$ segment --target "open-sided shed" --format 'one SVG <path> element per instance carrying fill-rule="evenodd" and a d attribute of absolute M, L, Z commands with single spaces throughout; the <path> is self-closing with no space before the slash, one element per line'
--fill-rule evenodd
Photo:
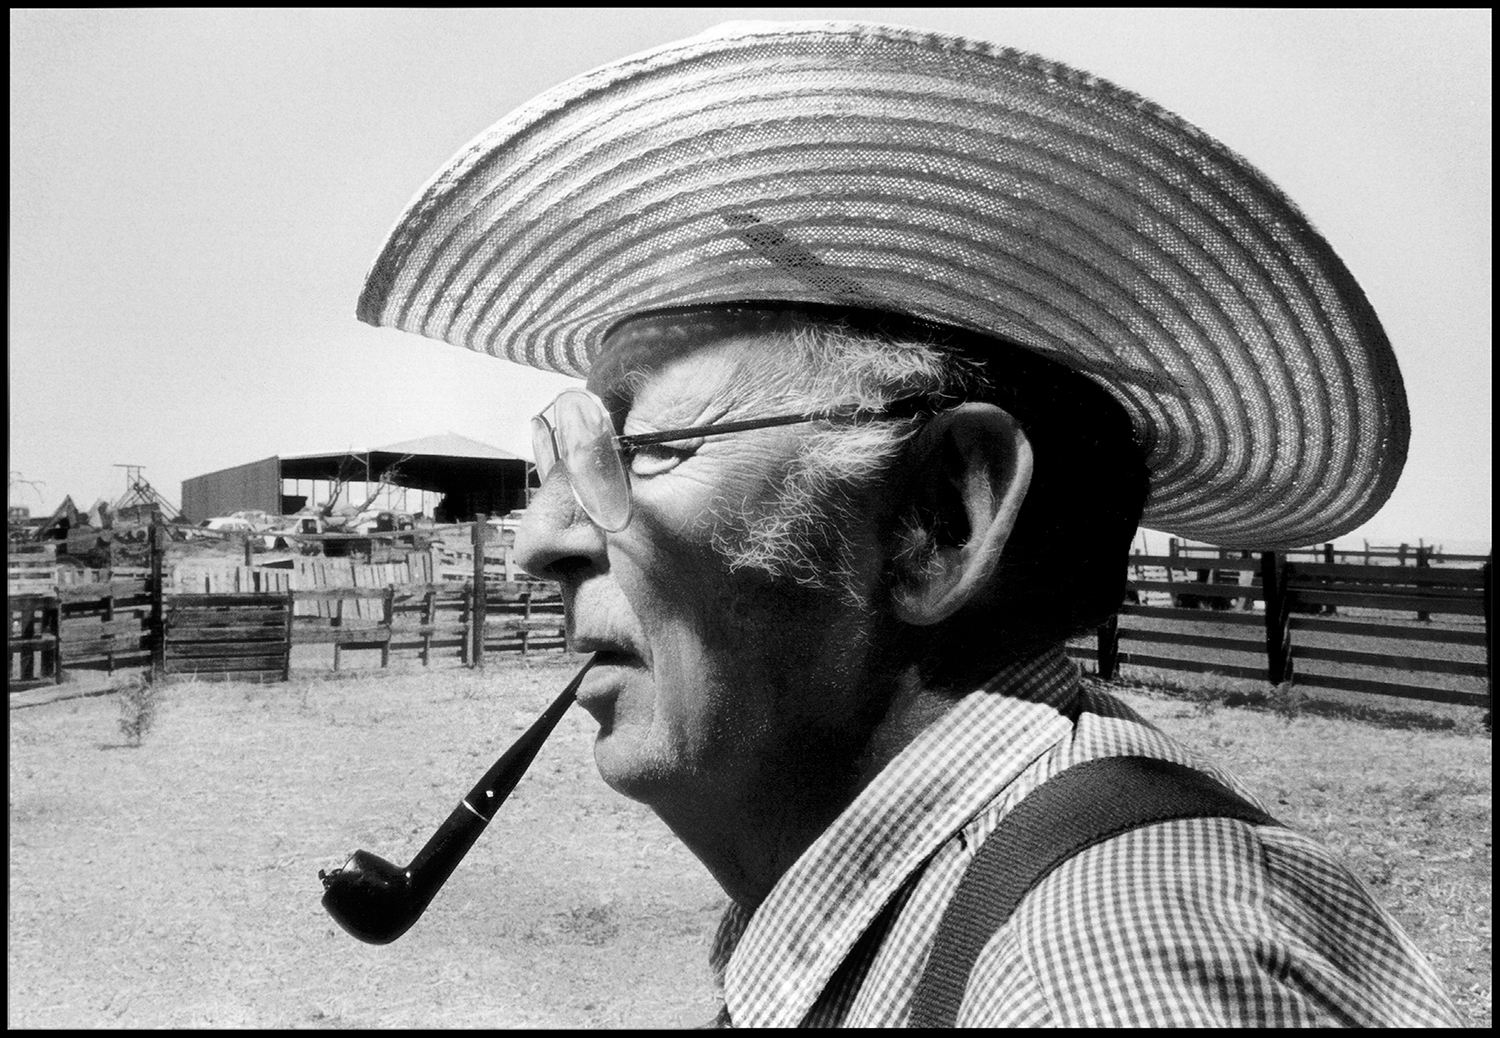
<path fill-rule="evenodd" d="M 293 514 L 311 499 L 326 500 L 338 484 L 387 484 L 440 496 L 441 521 L 464 521 L 481 512 L 497 516 L 525 506 L 532 465 L 525 458 L 464 436 L 447 433 L 356 451 L 273 457 L 191 478 L 182 483 L 182 514 L 193 522 L 243 509 L 257 509 L 276 514 Z M 318 481 L 328 484 L 322 495 L 318 494 Z"/>

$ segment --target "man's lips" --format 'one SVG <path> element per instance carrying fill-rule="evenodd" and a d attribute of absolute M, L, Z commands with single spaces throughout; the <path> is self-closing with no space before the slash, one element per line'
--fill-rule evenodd
<path fill-rule="evenodd" d="M 612 727 L 616 699 L 622 690 L 627 671 L 641 668 L 645 665 L 639 656 L 627 650 L 611 647 L 597 646 L 592 649 L 595 662 L 576 693 L 576 700 L 601 726 L 601 733 Z"/>
<path fill-rule="evenodd" d="M 590 653 L 596 657 L 596 665 L 619 665 L 638 664 L 642 662 L 642 656 L 632 650 L 619 638 L 586 633 L 574 633 L 569 640 L 569 650 L 579 654 Z"/>
<path fill-rule="evenodd" d="M 594 649 L 595 667 L 604 666 L 622 666 L 635 665 L 641 662 L 640 657 L 626 650 L 606 649 Z"/>

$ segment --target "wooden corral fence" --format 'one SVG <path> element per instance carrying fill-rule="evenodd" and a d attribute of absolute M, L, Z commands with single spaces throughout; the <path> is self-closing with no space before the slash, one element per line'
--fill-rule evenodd
<path fill-rule="evenodd" d="M 244 566 L 232 560 L 212 559 L 167 567 L 165 535 L 153 535 L 151 565 L 144 580 L 65 586 L 44 583 L 46 594 L 10 597 L 10 690 L 62 681 L 63 671 L 74 666 L 149 666 L 153 675 L 193 675 L 200 679 L 283 680 L 289 675 L 292 645 L 331 644 L 335 670 L 348 650 L 378 650 L 384 667 L 395 653 L 412 653 L 426 665 L 443 653 L 457 655 L 465 665 L 482 666 L 486 652 L 554 650 L 564 648 L 562 605 L 555 584 L 495 579 L 512 568 L 508 544 L 493 546 L 483 521 L 465 527 L 462 534 L 482 549 L 469 554 L 467 580 L 434 580 L 439 571 L 436 551 L 414 553 L 400 561 L 372 564 L 349 559 L 301 558 L 288 560 L 288 567 Z M 453 577 L 451 563 L 441 575 Z"/>
<path fill-rule="evenodd" d="M 112 673 L 118 668 L 144 667 L 150 662 L 150 618 L 152 602 L 145 579 L 63 587 L 46 595 L 13 596 L 8 599 L 10 618 L 10 644 L 9 691 L 20 691 L 41 685 L 61 683 L 65 672 L 76 669 L 102 669 Z"/>
<path fill-rule="evenodd" d="M 1117 616 L 1096 631 L 1095 646 L 1069 645 L 1074 656 L 1095 660 L 1099 676 L 1113 678 L 1120 664 L 1203 673 L 1420 700 L 1489 707 L 1492 691 L 1492 631 L 1493 597 L 1491 564 L 1447 567 L 1290 562 L 1281 554 L 1267 553 L 1255 558 L 1186 558 L 1180 555 L 1131 557 L 1130 597 Z M 1216 602 L 1218 609 L 1198 608 Z"/>
<path fill-rule="evenodd" d="M 56 543 L 50 542 L 42 543 L 24 544 L 11 543 L 7 545 L 7 578 L 8 598 L 17 599 L 21 596 L 45 594 L 57 585 Z"/>
<path fill-rule="evenodd" d="M 19 691 L 42 685 L 61 682 L 62 677 L 59 665 L 58 632 L 60 625 L 60 610 L 57 598 L 50 594 L 8 594 L 8 690 Z"/>
<path fill-rule="evenodd" d="M 161 657 L 153 672 L 169 675 L 188 675 L 207 680 L 286 680 L 289 676 L 291 633 L 291 592 L 269 593 L 173 594 L 164 597 Z"/>
<path fill-rule="evenodd" d="M 292 644 L 332 644 L 334 670 L 339 669 L 343 652 L 353 650 L 375 650 L 381 653 L 381 667 L 388 666 L 392 653 L 413 654 L 428 666 L 435 653 L 457 653 L 465 665 L 482 666 L 485 652 L 554 650 L 564 648 L 562 600 L 554 586 L 534 583 L 490 582 L 484 585 L 484 610 L 475 609 L 474 585 L 431 584 L 384 588 L 328 588 L 315 591 L 292 591 L 296 603 L 317 602 L 328 607 L 329 616 L 310 616 L 299 609 L 293 623 Z M 353 618 L 349 604 L 367 603 L 377 618 Z"/>

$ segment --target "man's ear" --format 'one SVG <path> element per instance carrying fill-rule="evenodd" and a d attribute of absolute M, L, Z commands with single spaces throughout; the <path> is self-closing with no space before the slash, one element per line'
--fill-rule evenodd
<path fill-rule="evenodd" d="M 898 568 L 892 594 L 896 617 L 911 625 L 932 625 L 945 620 L 971 601 L 995 574 L 1031 480 L 1033 460 L 1031 445 L 1017 421 L 1006 411 L 989 403 L 965 403 L 933 418 L 911 443 L 909 458 L 915 478 L 915 509 L 926 541 L 924 556 Z"/>

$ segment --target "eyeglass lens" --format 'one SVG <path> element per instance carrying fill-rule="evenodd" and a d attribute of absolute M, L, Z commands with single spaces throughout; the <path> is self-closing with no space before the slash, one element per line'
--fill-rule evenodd
<path fill-rule="evenodd" d="M 533 446 L 540 478 L 545 479 L 553 464 L 559 460 L 565 466 L 572 489 L 579 503 L 595 523 L 605 530 L 616 532 L 628 523 L 630 512 L 630 493 L 628 479 L 616 446 L 613 424 L 607 412 L 586 392 L 566 391 L 555 400 L 554 411 L 555 452 L 553 448 L 554 437 L 540 418 L 532 420 Z"/>

